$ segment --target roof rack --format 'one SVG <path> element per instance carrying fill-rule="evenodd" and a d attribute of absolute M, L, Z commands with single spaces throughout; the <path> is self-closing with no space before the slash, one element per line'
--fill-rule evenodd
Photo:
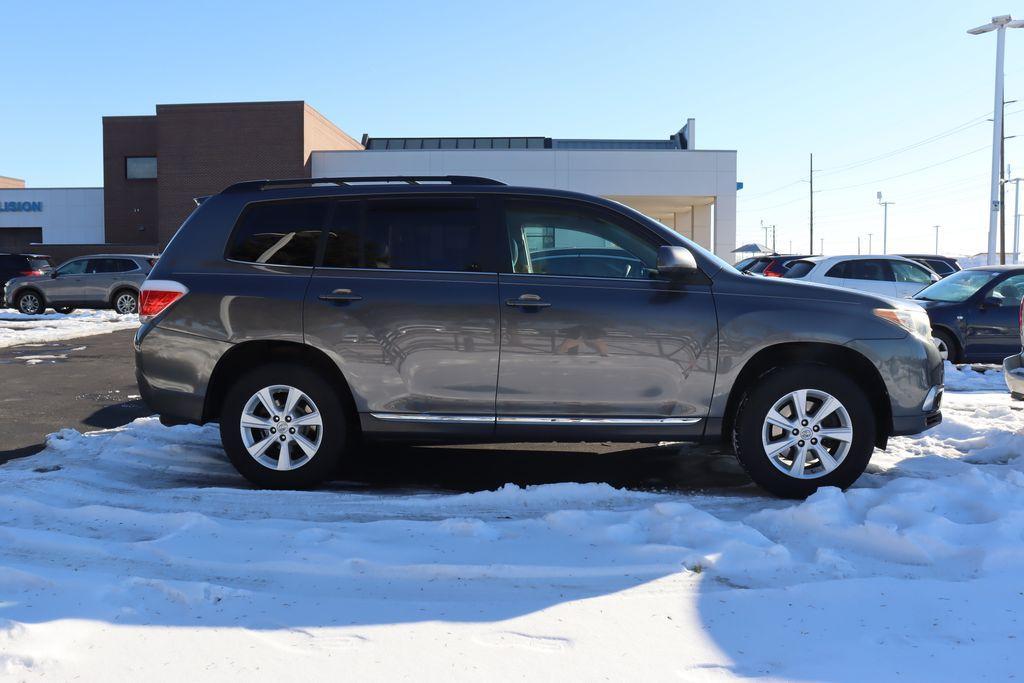
<path fill-rule="evenodd" d="M 269 187 L 309 187 L 330 184 L 341 186 L 392 184 L 425 185 L 443 184 L 456 185 L 505 185 L 505 183 L 489 178 L 473 176 L 453 175 L 444 176 L 371 176 L 285 179 L 271 180 L 267 179 L 241 182 L 228 186 L 222 193 L 236 193 L 262 190 Z"/>

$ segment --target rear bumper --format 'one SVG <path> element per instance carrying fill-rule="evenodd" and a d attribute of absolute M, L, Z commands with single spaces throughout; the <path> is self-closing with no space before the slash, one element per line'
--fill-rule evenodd
<path fill-rule="evenodd" d="M 207 387 L 217 360 L 231 347 L 228 343 L 143 324 L 137 333 L 134 342 L 136 365 L 136 378 L 141 398 L 150 409 L 161 417 L 161 421 L 168 424 L 203 423 Z"/>
<path fill-rule="evenodd" d="M 1007 357 L 1003 360 L 1004 380 L 1013 398 L 1017 400 L 1024 400 L 1024 351 L 1022 353 Z"/>

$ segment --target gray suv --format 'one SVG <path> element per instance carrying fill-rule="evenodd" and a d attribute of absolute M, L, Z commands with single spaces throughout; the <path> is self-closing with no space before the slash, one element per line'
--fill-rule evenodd
<path fill-rule="evenodd" d="M 4 293 L 5 304 L 29 315 L 42 314 L 48 306 L 63 314 L 78 308 L 112 308 L 123 315 L 137 313 L 139 290 L 156 260 L 155 256 L 127 254 L 104 254 L 71 259 L 46 274 L 12 278 L 5 284 Z"/>
<path fill-rule="evenodd" d="M 202 202 L 175 235 L 141 291 L 141 326 L 134 339 L 140 394 L 166 424 L 219 421 L 224 450 L 239 472 L 261 488 L 309 487 L 327 479 L 361 442 L 386 439 L 404 442 L 727 440 L 754 481 L 779 496 L 806 496 L 821 486 L 850 486 L 864 470 L 874 450 L 894 435 L 915 434 L 939 423 L 944 371 L 924 311 L 915 305 L 855 291 L 784 280 L 746 277 L 707 251 L 646 216 L 613 201 L 571 192 L 506 186 L 484 178 L 445 176 L 256 181 L 236 184 Z M 631 267 L 593 271 L 594 249 L 626 259 Z M 566 257 L 574 250 L 589 258 L 560 258 L 553 273 L 551 254 Z"/>

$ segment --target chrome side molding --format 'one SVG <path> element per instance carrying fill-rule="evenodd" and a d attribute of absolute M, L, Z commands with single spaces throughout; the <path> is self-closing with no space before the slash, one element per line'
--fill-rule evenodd
<path fill-rule="evenodd" d="M 490 424 L 536 426 L 548 425 L 567 426 L 575 425 L 592 426 L 648 426 L 689 425 L 698 423 L 703 419 L 698 417 L 640 418 L 557 417 L 533 416 L 515 416 L 501 417 L 478 415 L 447 415 L 412 413 L 370 413 L 371 417 L 385 421 L 406 422 Z"/>

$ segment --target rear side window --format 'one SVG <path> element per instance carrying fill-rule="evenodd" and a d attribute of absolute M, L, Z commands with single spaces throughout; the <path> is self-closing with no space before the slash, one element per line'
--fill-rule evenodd
<path fill-rule="evenodd" d="M 135 262 L 128 259 L 104 258 L 99 259 L 89 259 L 86 272 L 94 274 L 117 273 L 128 272 L 137 269 Z"/>
<path fill-rule="evenodd" d="M 954 272 L 954 269 L 947 262 L 936 260 L 926 260 L 923 262 L 938 274 L 942 275 Z"/>
<path fill-rule="evenodd" d="M 261 264 L 300 266 L 313 266 L 319 239 L 326 216 L 329 203 L 323 200 L 312 201 L 272 202 L 251 204 L 243 212 L 233 232 L 227 254 L 228 259 Z"/>
<path fill-rule="evenodd" d="M 480 235 L 475 201 L 467 199 L 415 199 L 373 200 L 367 201 L 366 222 L 363 243 L 363 267 L 387 269 L 445 271 L 479 271 Z"/>
<path fill-rule="evenodd" d="M 795 261 L 782 277 L 794 279 L 805 277 L 814 267 L 814 262 L 808 261 Z"/>
<path fill-rule="evenodd" d="M 762 273 L 769 264 L 770 260 L 766 259 L 759 259 L 749 267 L 747 271 L 753 274 L 758 274 Z"/>
<path fill-rule="evenodd" d="M 892 274 L 886 262 L 878 260 L 855 260 L 846 262 L 847 269 L 845 277 L 849 279 L 880 281 L 893 281 Z"/>

